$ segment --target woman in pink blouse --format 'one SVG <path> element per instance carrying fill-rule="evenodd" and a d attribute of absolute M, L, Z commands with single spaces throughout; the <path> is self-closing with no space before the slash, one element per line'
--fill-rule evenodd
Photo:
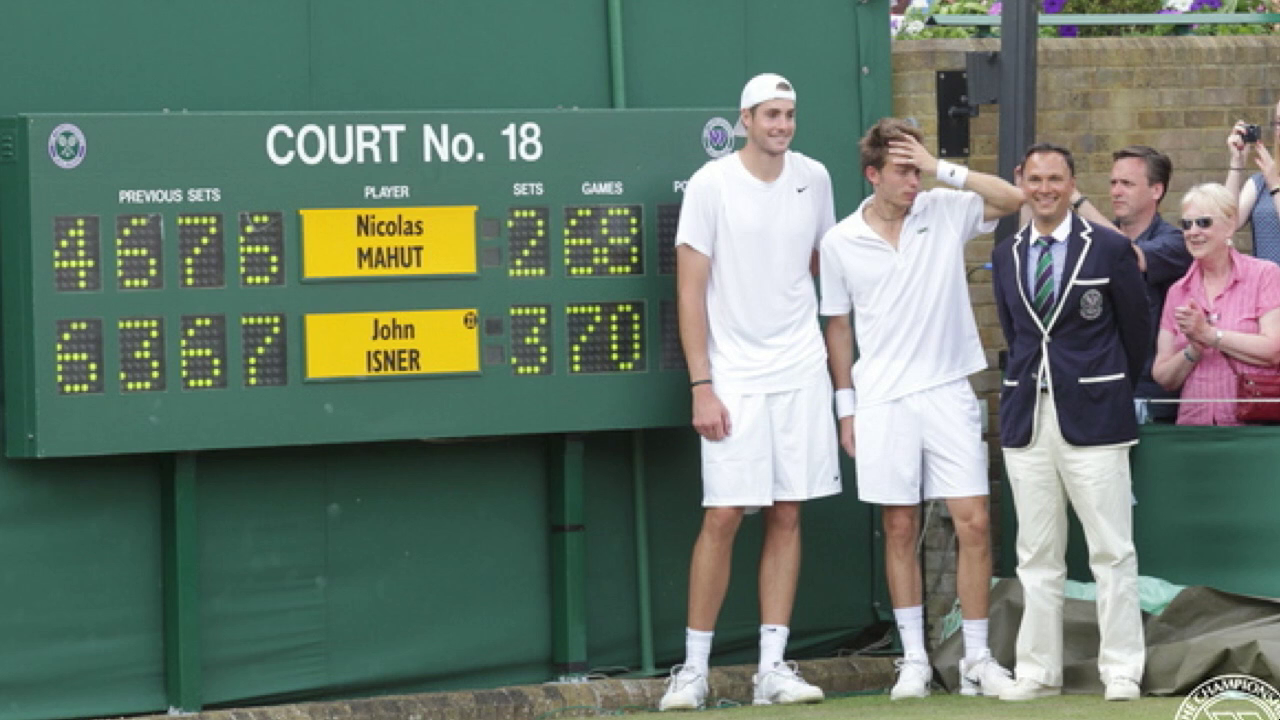
<path fill-rule="evenodd" d="M 1187 247 L 1194 260 L 1186 275 L 1170 287 L 1162 316 L 1152 377 L 1166 389 L 1181 389 L 1181 403 L 1176 423 L 1188 425 L 1238 425 L 1234 402 L 1221 402 L 1236 397 L 1236 375 L 1224 357 L 1229 356 L 1240 370 L 1280 375 L 1280 265 L 1240 253 L 1232 247 L 1231 236 L 1236 227 L 1237 199 L 1221 184 L 1200 184 L 1183 196 L 1181 225 Z M 1217 402 L 1192 402 L 1198 398 Z"/>

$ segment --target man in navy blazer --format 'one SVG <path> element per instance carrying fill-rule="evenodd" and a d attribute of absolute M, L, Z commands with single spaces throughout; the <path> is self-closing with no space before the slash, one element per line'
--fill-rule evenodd
<path fill-rule="evenodd" d="M 1145 657 L 1137 583 L 1137 561 L 1132 539 L 1131 484 L 1127 454 L 1139 435 L 1133 409 L 1134 388 L 1147 358 L 1150 319 L 1144 285 L 1130 241 L 1117 232 L 1088 222 L 1073 212 L 1074 162 L 1068 149 L 1043 142 L 1030 148 L 1023 159 L 1020 182 L 1033 220 L 993 250 L 994 296 L 1009 351 L 1000 404 L 1000 436 L 1018 520 L 1018 574 L 1024 590 L 1025 609 L 1018 637 L 1014 685 L 1000 695 L 1004 700 L 1029 700 L 1062 692 L 1062 614 L 1068 498 L 1086 531 L 1092 572 L 1097 582 L 1100 637 L 1099 669 L 1107 700 L 1137 699 Z"/>

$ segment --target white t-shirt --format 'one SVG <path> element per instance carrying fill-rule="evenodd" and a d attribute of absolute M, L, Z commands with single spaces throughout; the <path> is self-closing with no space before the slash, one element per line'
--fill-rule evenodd
<path fill-rule="evenodd" d="M 822 164 L 796 152 L 787 152 L 783 171 L 774 182 L 761 182 L 744 167 L 738 153 L 707 162 L 687 183 L 675 244 L 685 244 L 710 258 L 711 267 L 707 290 L 708 338 L 712 377 L 718 389 L 743 394 L 779 392 L 805 386 L 824 365 L 826 353 L 819 326 L 814 282 L 810 270 L 811 258 L 825 232 L 835 224 L 830 176 Z"/>
<path fill-rule="evenodd" d="M 853 310 L 858 356 L 852 371 L 859 407 L 885 402 L 963 378 L 987 367 L 971 306 L 964 266 L 964 245 L 969 239 L 994 229 L 995 222 L 983 222 L 984 199 L 975 193 L 936 188 L 918 195 L 903 223 L 897 250 L 868 226 L 862 215 L 871 198 L 824 236 L 821 245 L 822 315 L 844 315 Z"/>

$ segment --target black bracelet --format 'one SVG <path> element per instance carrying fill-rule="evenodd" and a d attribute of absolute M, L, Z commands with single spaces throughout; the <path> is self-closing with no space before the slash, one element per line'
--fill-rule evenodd
<path fill-rule="evenodd" d="M 1269 195 L 1274 196 L 1278 193 L 1280 193 L 1280 185 L 1278 185 L 1278 186 L 1269 190 Z"/>
<path fill-rule="evenodd" d="M 1078 210 L 1088 200 L 1087 196 L 1082 195 L 1079 199 L 1072 203 L 1073 209 Z"/>
<path fill-rule="evenodd" d="M 701 385 L 708 384 L 708 385 L 712 383 L 712 379 L 704 379 L 690 382 L 690 389 Z"/>

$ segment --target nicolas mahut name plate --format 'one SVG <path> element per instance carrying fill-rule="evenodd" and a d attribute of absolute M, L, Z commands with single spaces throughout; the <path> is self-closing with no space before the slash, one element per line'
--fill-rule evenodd
<path fill-rule="evenodd" d="M 464 275 L 476 273 L 475 206 L 302 210 L 303 277 L 310 280 Z M 308 314 L 305 318 L 306 372 L 307 379 L 333 379 L 479 372 L 478 322 L 475 308 L 423 310 L 393 310 L 357 313 Z"/>

